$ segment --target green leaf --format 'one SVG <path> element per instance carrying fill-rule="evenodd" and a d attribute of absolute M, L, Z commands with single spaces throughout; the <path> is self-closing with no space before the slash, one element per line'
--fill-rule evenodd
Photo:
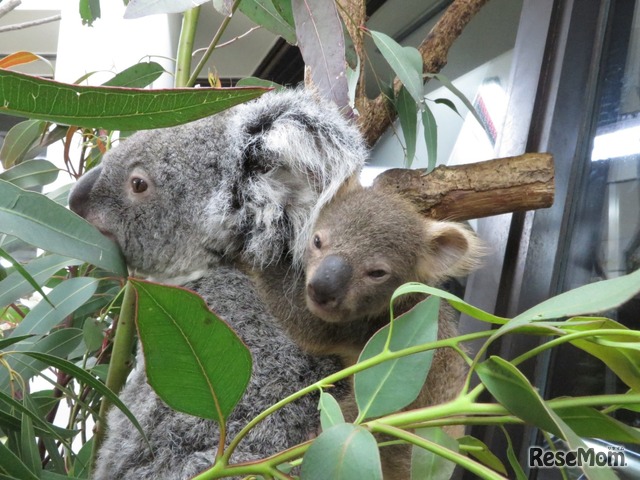
<path fill-rule="evenodd" d="M 138 299 L 137 320 L 138 329 L 143 348 L 148 382 L 162 399 L 171 407 L 185 413 L 222 422 L 231 412 L 244 393 L 251 374 L 251 357 L 247 348 L 228 325 L 211 312 L 201 297 L 185 289 L 170 287 L 132 279 L 131 283 L 136 290 Z"/>
<path fill-rule="evenodd" d="M 420 53 L 414 47 L 403 47 L 390 37 L 380 32 L 370 31 L 375 44 L 400 80 L 414 99 L 416 103 L 421 104 L 423 103 L 422 59 Z"/>
<path fill-rule="evenodd" d="M 259 88 L 231 88 L 225 89 L 203 88 L 189 88 L 150 90 L 142 89 L 126 89 L 119 87 L 95 87 L 66 84 L 0 69 L 0 113 L 39 119 L 66 125 L 74 125 L 87 128 L 103 128 L 109 130 L 137 130 L 167 127 L 184 123 L 214 114 L 238 104 L 256 98 L 268 90 Z"/>
<path fill-rule="evenodd" d="M 331 427 L 345 422 L 343 414 L 339 404 L 331 394 L 321 391 L 320 396 L 319 404 L 321 427 L 324 432 Z"/>
<path fill-rule="evenodd" d="M 484 128 L 485 124 L 473 105 L 461 91 L 453 85 L 453 84 L 445 75 L 441 74 L 426 74 L 426 76 L 436 78 L 446 88 L 458 98 L 467 108 L 472 114 L 478 122 Z M 457 110 L 453 109 L 457 112 Z"/>
<path fill-rule="evenodd" d="M 38 143 L 46 128 L 46 122 L 39 120 L 28 120 L 17 124 L 10 129 L 5 136 L 0 152 L 0 160 L 4 168 L 8 169 L 14 165 L 21 163 L 27 157 L 27 153 L 30 152 L 34 144 Z"/>
<path fill-rule="evenodd" d="M 20 443 L 21 457 L 29 469 L 33 472 L 39 473 L 42 469 L 38 447 L 31 417 L 27 414 L 23 412 L 22 415 L 22 422 L 20 434 Z M 30 396 L 27 394 L 24 398 L 24 406 L 36 415 L 35 409 L 30 400 Z"/>
<path fill-rule="evenodd" d="M 563 437 L 562 433 L 549 413 L 548 409 L 534 388 L 526 378 L 514 365 L 499 357 L 491 356 L 489 359 L 477 365 L 476 372 L 487 389 L 503 406 L 513 414 L 528 423 L 539 427 L 554 434 Z"/>
<path fill-rule="evenodd" d="M 471 436 L 467 435 L 457 439 L 460 449 L 472 456 L 485 465 L 494 470 L 506 476 L 507 475 L 507 471 L 503 464 L 497 456 L 491 452 L 487 445 L 478 439 Z"/>
<path fill-rule="evenodd" d="M 57 167 L 47 160 L 30 160 L 19 164 L 9 169 L 4 172 L 0 173 L 0 179 L 12 183 L 17 186 L 24 189 L 46 185 L 54 182 L 57 178 L 60 171 Z"/>
<path fill-rule="evenodd" d="M 41 334 L 46 334 L 80 306 L 90 299 L 95 292 L 98 284 L 96 279 L 85 277 L 78 277 L 69 279 L 57 286 L 49 293 L 48 297 L 55 308 L 45 302 L 39 302 L 15 329 L 12 335 Z"/>
<path fill-rule="evenodd" d="M 24 268 L 38 285 L 42 285 L 53 275 L 61 269 L 67 266 L 77 265 L 81 265 L 82 261 L 72 259 L 58 255 L 53 254 L 36 258 L 27 264 Z M 35 289 L 25 277 L 16 271 L 7 276 L 4 280 L 0 281 L 0 307 L 11 303 L 18 299 L 26 296 L 32 293 Z"/>
<path fill-rule="evenodd" d="M 147 439 L 138 421 L 129 410 L 122 402 L 117 395 L 108 388 L 100 381 L 94 377 L 87 371 L 66 360 L 44 353 L 32 351 L 19 352 L 27 356 L 34 358 L 61 370 L 87 385 L 109 399 L 109 401 L 123 412 L 145 439 Z"/>
<path fill-rule="evenodd" d="M 100 0 L 80 0 L 79 6 L 79 10 L 83 25 L 92 26 L 93 22 L 98 19 L 101 15 L 100 6 Z"/>
<path fill-rule="evenodd" d="M 40 352 L 50 354 L 59 357 L 64 357 L 70 352 L 75 349 L 82 339 L 82 333 L 79 329 L 69 328 L 57 330 L 50 334 L 44 337 L 34 336 L 16 343 L 12 349 L 12 354 L 7 360 L 9 366 L 26 381 L 49 366 L 32 358 L 26 358 L 20 355 L 16 355 L 17 352 L 32 351 Z M 6 369 L 0 369 L 0 389 L 6 389 L 9 384 L 9 376 Z"/>
<path fill-rule="evenodd" d="M 379 453 L 375 439 L 369 431 L 359 426 L 343 423 L 330 428 L 319 435 L 306 452 L 303 458 L 301 477 L 307 480 L 382 480 L 382 474 Z"/>
<path fill-rule="evenodd" d="M 288 21 L 284 19 L 274 5 L 272 0 L 243 0 L 238 7 L 240 11 L 255 23 L 263 27 L 276 35 L 281 37 L 291 45 L 296 45 L 297 41 L 295 29 Z"/>
<path fill-rule="evenodd" d="M 425 285 L 420 283 L 410 282 L 399 287 L 394 293 L 392 297 L 392 303 L 398 296 L 414 293 L 423 293 L 439 297 L 448 301 L 453 307 L 459 311 L 479 320 L 500 325 L 508 323 L 509 319 L 493 315 L 469 304 L 460 298 L 450 293 L 443 290 Z"/>
<path fill-rule="evenodd" d="M 348 107 L 349 103 L 346 68 L 344 31 L 335 2 L 323 0 L 292 0 L 292 5 L 298 43 L 303 58 L 306 65 L 310 70 L 314 86 L 318 91 L 320 95 L 331 100 L 340 108 Z"/>
<path fill-rule="evenodd" d="M 33 277 L 26 271 L 23 266 L 1 248 L 0 249 L 0 257 L 6 260 L 11 263 L 16 272 L 20 274 L 29 284 L 36 291 L 42 295 L 43 299 L 53 307 L 53 305 L 46 295 L 44 291 L 40 287 Z"/>
<path fill-rule="evenodd" d="M 126 267 L 121 253 L 117 245 L 103 235 L 87 221 L 43 195 L 23 190 L 7 182 L 0 180 L 0 232 L 20 238 L 24 241 L 47 251 L 86 261 L 122 276 L 126 276 Z"/>
<path fill-rule="evenodd" d="M 23 335 L 21 336 L 13 336 L 6 338 L 4 338 L 0 339 L 0 350 L 5 349 L 14 344 L 24 340 L 32 337 L 32 335 Z"/>
<path fill-rule="evenodd" d="M 76 456 L 74 461 L 73 468 L 72 472 L 75 477 L 85 479 L 89 479 L 90 475 L 91 459 L 94 438 L 91 438 L 84 444 Z"/>
<path fill-rule="evenodd" d="M 507 457 L 511 466 L 514 471 L 516 475 L 516 480 L 528 480 L 528 476 L 525 474 L 523 469 L 519 462 L 518 458 L 516 454 L 510 437 L 506 429 L 502 425 L 501 428 L 505 436 L 507 444 Z"/>
<path fill-rule="evenodd" d="M 619 378 L 636 391 L 640 391 L 640 339 L 635 335 L 625 334 L 631 331 L 625 326 L 608 318 L 575 317 L 563 323 L 560 328 L 568 333 L 593 331 L 592 337 L 571 340 L 570 343 L 604 362 Z M 598 331 L 603 329 L 620 331 L 620 335 L 598 335 Z"/>
<path fill-rule="evenodd" d="M 476 372 L 491 394 L 509 411 L 526 422 L 552 433 L 564 439 L 571 449 L 588 448 L 582 439 L 546 404 L 523 374 L 514 365 L 499 357 L 493 356 L 476 367 Z M 582 467 L 588 478 L 598 480 L 606 480 L 618 478 L 610 468 L 597 468 L 584 465 Z"/>
<path fill-rule="evenodd" d="M 434 115 L 426 104 L 425 107 L 422 111 L 422 121 L 424 129 L 425 141 L 427 149 L 428 165 L 427 172 L 431 172 L 435 168 L 437 159 L 437 124 Z"/>
<path fill-rule="evenodd" d="M 448 480 L 451 476 L 456 464 L 432 452 L 413 445 L 412 451 L 411 470 L 411 479 Z M 445 433 L 441 428 L 422 428 L 416 430 L 416 434 L 425 439 L 438 444 L 454 452 L 458 452 L 458 442 Z"/>
<path fill-rule="evenodd" d="M 92 318 L 87 318 L 83 325 L 83 338 L 87 351 L 92 352 L 97 350 L 101 347 L 105 337 L 103 325 L 98 321 Z"/>
<path fill-rule="evenodd" d="M 417 135 L 417 118 L 418 108 L 415 101 L 408 92 L 404 85 L 400 91 L 396 100 L 396 107 L 401 125 L 406 149 L 406 168 L 410 168 L 415 156 Z"/>
<path fill-rule="evenodd" d="M 277 83 L 267 80 L 262 79 L 255 77 L 246 77 L 239 80 L 236 84 L 237 87 L 258 87 L 271 88 L 277 90 L 281 90 L 285 89 L 285 87 Z"/>
<path fill-rule="evenodd" d="M 276 10 L 285 22 L 286 21 L 291 27 L 295 28 L 295 24 L 292 7 L 292 0 L 271 0 Z"/>
<path fill-rule="evenodd" d="M 567 425 L 581 437 L 586 438 L 598 438 L 621 443 L 640 443 L 640 431 L 610 417 L 591 407 L 574 406 L 554 409 L 555 413 L 567 423 Z"/>
<path fill-rule="evenodd" d="M 354 388 L 358 407 L 362 418 L 378 417 L 398 410 L 408 405 L 416 399 L 424 384 L 430 368 L 434 352 L 431 350 L 384 362 L 356 374 L 354 380 Z M 394 320 L 391 340 L 389 346 L 390 350 L 394 351 L 435 341 L 437 337 L 440 300 L 436 297 L 431 297 L 417 304 L 413 309 Z M 360 361 L 371 358 L 383 351 L 389 335 L 390 325 L 387 325 L 373 336 L 366 345 L 360 357 Z"/>
<path fill-rule="evenodd" d="M 103 84 L 103 86 L 107 86 L 133 88 L 143 88 L 151 84 L 165 72 L 164 68 L 159 64 L 155 62 L 142 62 L 129 67 L 116 75 L 111 79 Z"/>
<path fill-rule="evenodd" d="M 434 100 L 434 103 L 439 104 L 445 105 L 446 106 L 456 113 L 456 114 L 462 118 L 455 104 L 450 99 L 446 98 L 438 98 Z"/>
<path fill-rule="evenodd" d="M 19 457 L 12 452 L 3 442 L 0 442 L 0 471 L 4 472 L 11 477 L 21 480 L 39 480 L 39 478 L 21 461 Z"/>

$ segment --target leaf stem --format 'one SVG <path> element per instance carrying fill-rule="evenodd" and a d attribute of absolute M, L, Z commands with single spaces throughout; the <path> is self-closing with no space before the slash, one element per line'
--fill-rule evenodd
<path fill-rule="evenodd" d="M 197 6 L 184 12 L 183 19 L 178 46 L 174 84 L 176 88 L 188 86 L 190 77 L 192 56 L 195 36 L 201 7 Z"/>
<path fill-rule="evenodd" d="M 398 428 L 378 423 L 374 421 L 370 425 L 372 431 L 383 433 L 399 438 L 424 449 L 432 452 L 442 457 L 459 465 L 482 478 L 493 480 L 506 478 L 487 467 L 459 453 L 455 452 L 436 443 L 425 439 L 417 435 Z"/>
<path fill-rule="evenodd" d="M 135 329 L 136 297 L 135 290 L 129 281 L 124 288 L 124 296 L 114 338 L 113 349 L 106 380 L 106 386 L 117 395 L 121 390 L 131 369 L 131 357 L 135 340 Z M 98 450 L 104 438 L 106 430 L 106 414 L 111 404 L 107 397 L 102 397 L 98 418 L 96 422 L 92 451 L 91 464 L 95 461 Z"/>
<path fill-rule="evenodd" d="M 210 44 L 207 48 L 202 57 L 189 78 L 186 86 L 193 86 L 209 58 L 218 44 L 230 21 L 239 5 L 241 0 L 235 0 L 231 8 L 229 15 L 225 17 Z"/>

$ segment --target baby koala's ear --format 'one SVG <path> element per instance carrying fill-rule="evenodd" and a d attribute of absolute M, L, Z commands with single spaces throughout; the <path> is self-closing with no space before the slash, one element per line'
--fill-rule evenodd
<path fill-rule="evenodd" d="M 421 280 L 430 283 L 436 283 L 450 277 L 463 276 L 468 274 L 480 265 L 480 259 L 484 254 L 484 248 L 480 240 L 473 231 L 458 223 L 424 219 L 425 249 L 419 261 L 418 269 Z"/>

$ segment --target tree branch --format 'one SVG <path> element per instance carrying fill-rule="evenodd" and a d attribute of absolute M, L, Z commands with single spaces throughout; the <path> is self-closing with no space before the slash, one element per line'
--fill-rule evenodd
<path fill-rule="evenodd" d="M 394 169 L 388 170 L 379 175 L 374 182 L 374 188 L 380 188 L 395 192 L 412 202 L 422 214 L 433 218 L 459 221 L 511 212 L 550 207 L 553 203 L 554 193 L 554 171 L 552 155 L 544 153 L 530 153 L 519 156 L 497 159 L 465 165 L 449 167 L 441 166 L 425 176 L 420 170 L 404 169 Z"/>
<path fill-rule="evenodd" d="M 55 15 L 43 18 L 17 24 L 8 25 L 0 28 L 0 34 L 8 31 L 13 31 L 28 28 L 58 21 L 61 19 L 61 14 Z"/>
<path fill-rule="evenodd" d="M 21 0 L 8 0 L 0 4 L 0 18 L 2 17 L 14 9 L 21 4 Z"/>
<path fill-rule="evenodd" d="M 478 11 L 486 4 L 488 0 L 454 0 L 418 48 L 422 56 L 424 65 L 423 72 L 428 73 L 439 73 L 446 64 L 448 52 L 455 41 Z M 360 128 L 367 142 L 371 146 L 376 142 L 395 118 L 397 114 L 384 95 L 380 94 L 375 100 L 361 100 L 363 107 L 359 110 L 360 114 L 359 123 Z M 394 90 L 398 93 L 401 83 L 397 78 L 394 82 Z"/>

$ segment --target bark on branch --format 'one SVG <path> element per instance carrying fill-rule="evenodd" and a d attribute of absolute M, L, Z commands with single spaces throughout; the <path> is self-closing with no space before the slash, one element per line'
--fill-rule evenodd
<path fill-rule="evenodd" d="M 375 179 L 374 188 L 383 188 L 395 192 L 411 201 L 425 215 L 434 218 L 460 221 L 511 212 L 550 207 L 553 203 L 554 193 L 554 172 L 552 155 L 544 153 L 531 153 L 515 157 L 502 158 L 472 164 L 449 167 L 441 166 L 425 176 L 420 170 L 402 169 L 392 169 L 384 172 Z"/>
<path fill-rule="evenodd" d="M 454 0 L 418 48 L 422 56 L 424 65 L 423 69 L 424 73 L 439 73 L 446 64 L 449 50 L 464 29 L 481 8 L 486 4 L 488 0 Z M 387 98 L 382 94 L 373 100 L 367 100 L 361 91 L 362 98 L 358 100 L 360 116 L 359 121 L 360 128 L 368 144 L 373 145 L 396 117 L 396 113 L 393 107 L 389 105 Z M 397 78 L 394 82 L 394 90 L 398 92 L 401 84 Z"/>

